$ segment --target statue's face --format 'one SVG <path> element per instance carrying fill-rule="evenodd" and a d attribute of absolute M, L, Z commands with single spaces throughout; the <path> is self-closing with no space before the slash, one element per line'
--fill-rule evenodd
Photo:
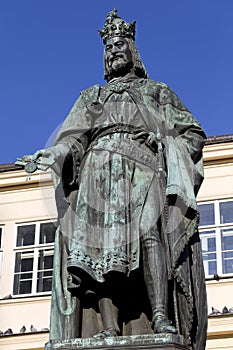
<path fill-rule="evenodd" d="M 127 42 L 124 38 L 120 37 L 115 37 L 108 40 L 107 40 L 105 48 L 106 59 L 108 67 L 112 72 L 115 72 L 115 76 L 121 75 L 123 74 L 118 74 L 119 72 L 124 73 L 122 72 L 128 73 L 129 67 L 132 67 L 132 55 Z"/>

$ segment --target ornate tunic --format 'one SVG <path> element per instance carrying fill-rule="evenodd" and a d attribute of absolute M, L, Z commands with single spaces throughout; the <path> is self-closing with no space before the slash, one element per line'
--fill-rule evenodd
<path fill-rule="evenodd" d="M 70 253 L 68 259 L 68 269 L 73 271 L 79 268 L 87 272 L 91 277 L 100 282 L 104 282 L 106 274 L 112 271 L 122 272 L 128 275 L 130 271 L 139 267 L 140 245 L 140 235 L 143 234 L 144 228 L 140 226 L 144 212 L 145 203 L 151 186 L 155 186 L 157 194 L 150 206 L 157 207 L 161 201 L 157 181 L 153 180 L 158 170 L 156 155 L 147 147 L 132 139 L 134 132 L 147 129 L 140 111 L 128 92 L 124 90 L 119 92 L 113 92 L 106 101 L 100 120 L 96 121 L 95 127 L 105 129 L 105 135 L 93 138 L 93 132 L 90 133 L 91 141 L 82 163 L 82 169 L 79 176 L 80 187 L 78 195 Z M 151 219 L 151 227 L 157 222 L 155 209 Z M 151 158 L 151 162 L 147 165 L 147 158 Z"/>

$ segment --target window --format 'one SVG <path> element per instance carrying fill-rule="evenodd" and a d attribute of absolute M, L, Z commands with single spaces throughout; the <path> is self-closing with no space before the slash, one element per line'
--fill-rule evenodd
<path fill-rule="evenodd" d="M 54 222 L 50 222 L 41 222 L 19 225 L 17 227 L 17 231 L 15 253 L 15 262 L 14 279 L 13 294 L 16 295 L 41 293 L 51 291 L 52 284 L 53 262 L 54 240 L 56 227 Z"/>
<path fill-rule="evenodd" d="M 202 249 L 203 259 L 206 277 L 212 277 L 216 274 L 221 275 L 233 275 L 233 200 L 221 201 L 216 200 L 216 201 L 209 203 L 200 203 L 198 206 L 200 213 L 200 223 L 199 227 Z"/>

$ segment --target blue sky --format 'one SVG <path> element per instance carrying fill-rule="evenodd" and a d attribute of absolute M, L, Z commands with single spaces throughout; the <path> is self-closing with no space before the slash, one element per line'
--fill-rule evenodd
<path fill-rule="evenodd" d="M 228 134 L 233 133 L 233 23 L 232 19 L 233 7 L 233 0 L 144 0 L 28 0 L 0 0 L 0 41 L 1 45 L 0 68 L 0 115 L 1 119 L 0 164 L 14 162 L 16 157 L 33 153 L 38 149 L 44 148 L 50 136 L 64 119 L 82 90 L 96 83 L 103 84 L 103 45 L 96 30 L 102 28 L 107 12 L 116 7 L 120 16 L 130 22 L 136 19 L 136 43 L 151 79 L 165 82 L 174 90 L 196 118 L 200 121 L 208 136 Z"/>

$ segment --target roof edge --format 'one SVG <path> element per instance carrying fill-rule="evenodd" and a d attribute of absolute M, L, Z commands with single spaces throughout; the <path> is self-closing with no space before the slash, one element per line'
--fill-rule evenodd
<path fill-rule="evenodd" d="M 222 143 L 231 142 L 233 142 L 233 134 L 227 134 L 225 135 L 221 135 L 211 136 L 207 137 L 206 143 L 205 143 L 206 145 Z"/>
<path fill-rule="evenodd" d="M 14 171 L 18 170 L 22 170 L 23 168 L 19 165 L 15 165 L 15 163 L 8 163 L 4 164 L 0 164 L 0 172 Z"/>

